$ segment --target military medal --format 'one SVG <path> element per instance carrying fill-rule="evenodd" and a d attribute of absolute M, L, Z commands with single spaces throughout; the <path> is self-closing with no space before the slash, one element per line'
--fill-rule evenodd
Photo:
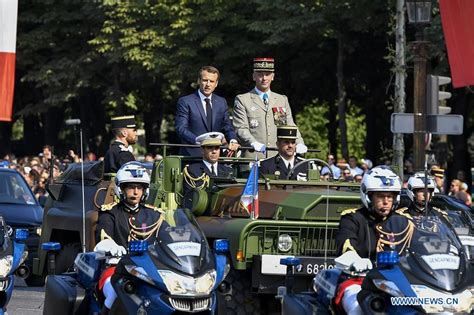
<path fill-rule="evenodd" d="M 249 125 L 250 123 L 250 127 L 253 128 L 257 128 L 259 125 L 259 123 L 257 119 L 251 119 Z"/>
<path fill-rule="evenodd" d="M 282 107 L 272 107 L 272 110 L 274 118 L 275 125 L 278 127 L 279 126 L 283 126 L 287 125 L 287 117 L 286 108 Z"/>

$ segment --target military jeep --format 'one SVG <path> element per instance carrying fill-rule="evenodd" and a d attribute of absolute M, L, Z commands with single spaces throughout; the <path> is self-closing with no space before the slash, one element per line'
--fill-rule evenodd
<path fill-rule="evenodd" d="M 230 255 L 231 269 L 225 283 L 232 289 L 232 299 L 225 301 L 226 313 L 269 313 L 277 303 L 275 296 L 278 287 L 284 284 L 285 267 L 280 265 L 280 257 L 298 256 L 302 263 L 296 270 L 295 291 L 310 289 L 312 279 L 319 270 L 332 267 L 336 252 L 335 236 L 342 211 L 360 206 L 359 185 L 334 181 L 320 181 L 317 168 L 309 171 L 308 181 L 278 180 L 273 176 L 261 175 L 259 179 L 259 195 L 260 215 L 258 219 L 252 219 L 249 214 L 241 205 L 240 199 L 248 176 L 250 159 L 222 158 L 220 162 L 232 165 L 235 174 L 228 178 L 212 178 L 200 189 L 192 189 L 183 194 L 186 178 L 185 165 L 200 162 L 196 158 L 177 156 L 167 156 L 162 160 L 154 163 L 148 203 L 164 209 L 175 209 L 179 207 L 186 207 L 192 210 L 209 241 L 220 238 L 230 239 Z M 83 222 L 81 171 L 81 164 L 72 164 L 60 178 L 48 187 L 49 197 L 44 210 L 43 228 L 40 243 L 53 241 L 61 243 L 62 248 L 53 258 L 40 249 L 38 256 L 33 263 L 33 273 L 40 275 L 65 272 L 71 267 L 85 237 L 85 251 L 91 251 L 95 244 L 94 234 L 100 206 L 113 201 L 113 181 L 104 177 L 102 162 L 84 163 L 84 208 L 86 215 Z M 316 159 L 307 162 L 325 163 Z"/>
<path fill-rule="evenodd" d="M 296 271 L 295 290 L 308 290 L 315 273 L 326 268 L 332 268 L 336 252 L 335 235 L 337 231 L 341 213 L 347 209 L 360 206 L 359 184 L 320 180 L 318 168 L 309 170 L 309 181 L 276 180 L 274 176 L 260 174 L 258 195 L 260 212 L 259 218 L 254 220 L 242 206 L 240 200 L 248 175 L 250 159 L 223 158 L 219 163 L 227 163 L 233 166 L 234 173 L 231 178 L 211 178 L 207 185 L 198 184 L 199 189 L 193 189 L 183 194 L 186 178 L 185 166 L 199 161 L 194 158 L 175 156 L 167 156 L 153 168 L 149 202 L 158 207 L 165 208 L 187 207 L 193 211 L 209 242 L 224 237 L 230 240 L 230 258 L 232 267 L 227 280 L 233 289 L 231 300 L 226 303 L 227 313 L 272 312 L 268 308 L 275 300 L 278 287 L 284 284 L 286 267 L 280 265 L 280 258 L 292 256 L 299 257 L 301 262 Z M 326 164 L 322 160 L 310 159 L 307 163 Z"/>

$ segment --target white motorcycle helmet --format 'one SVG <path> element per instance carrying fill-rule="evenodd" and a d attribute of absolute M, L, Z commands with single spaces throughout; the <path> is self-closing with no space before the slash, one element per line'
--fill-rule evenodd
<path fill-rule="evenodd" d="M 393 204 L 392 210 L 398 206 L 400 199 L 401 183 L 400 179 L 389 167 L 385 166 L 376 166 L 367 172 L 364 176 L 362 180 L 360 192 L 361 192 L 361 198 L 362 202 L 367 209 L 371 210 L 372 206 L 372 202 L 369 193 L 374 192 L 394 192 L 398 194 Z"/>
<path fill-rule="evenodd" d="M 145 167 L 143 167 L 141 163 L 136 161 L 132 161 L 125 164 L 117 171 L 115 179 L 115 183 L 114 192 L 122 202 L 125 198 L 122 189 L 122 185 L 129 183 L 139 183 L 145 185 L 145 190 L 141 199 L 141 201 L 146 200 L 149 194 L 150 177 Z"/>
<path fill-rule="evenodd" d="M 415 203 L 415 194 L 414 190 L 419 189 L 424 189 L 425 187 L 425 181 L 426 179 L 427 188 L 432 195 L 435 189 L 435 184 L 433 178 L 429 176 L 425 178 L 425 174 L 423 172 L 419 172 L 417 173 L 416 173 L 410 177 L 407 183 L 407 194 L 411 201 Z"/>

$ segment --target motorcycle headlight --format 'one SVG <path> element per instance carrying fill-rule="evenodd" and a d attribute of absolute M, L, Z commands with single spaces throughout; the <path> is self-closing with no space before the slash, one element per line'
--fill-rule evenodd
<path fill-rule="evenodd" d="M 129 274 L 152 285 L 154 285 L 154 281 L 153 280 L 142 267 L 140 267 L 132 265 L 125 265 L 125 268 Z"/>
<path fill-rule="evenodd" d="M 287 252 L 291 250 L 292 246 L 292 239 L 290 235 L 286 234 L 280 234 L 278 238 L 278 249 L 283 252 Z"/>
<path fill-rule="evenodd" d="M 216 281 L 216 272 L 215 270 L 208 272 L 202 276 L 198 278 L 189 277 L 180 275 L 168 270 L 157 270 L 163 280 L 169 292 L 174 295 L 182 295 L 209 294 L 211 290 L 214 286 Z"/>
<path fill-rule="evenodd" d="M 380 290 L 387 293 L 392 296 L 395 297 L 403 297 L 404 295 L 397 286 L 396 284 L 390 281 L 379 279 L 374 279 L 373 282 L 376 287 Z"/>
<path fill-rule="evenodd" d="M 13 260 L 13 256 L 9 255 L 6 256 L 0 259 L 0 277 L 4 278 L 10 273 L 12 266 Z"/>

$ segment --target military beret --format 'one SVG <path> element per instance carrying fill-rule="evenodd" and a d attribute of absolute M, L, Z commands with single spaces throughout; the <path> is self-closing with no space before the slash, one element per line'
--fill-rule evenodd
<path fill-rule="evenodd" d="M 136 128 L 135 116 L 133 115 L 129 115 L 131 116 L 125 116 L 113 117 L 111 120 L 112 125 L 112 129 L 127 128 Z"/>
<path fill-rule="evenodd" d="M 272 58 L 255 58 L 253 62 L 254 71 L 261 72 L 274 72 L 274 59 Z"/>

